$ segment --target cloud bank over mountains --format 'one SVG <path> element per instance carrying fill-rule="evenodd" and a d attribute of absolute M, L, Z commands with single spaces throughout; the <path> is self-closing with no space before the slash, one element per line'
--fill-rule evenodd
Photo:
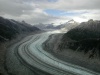
<path fill-rule="evenodd" d="M 100 20 L 100 0 L 0 0 L 0 16 L 1 16 L 12 19 L 19 20 L 19 21 L 23 20 L 27 22 L 32 24 L 43 23 L 54 23 L 56 24 L 63 23 L 71 19 L 75 19 L 74 20 L 79 22 L 86 21 L 91 18 L 96 20 Z"/>

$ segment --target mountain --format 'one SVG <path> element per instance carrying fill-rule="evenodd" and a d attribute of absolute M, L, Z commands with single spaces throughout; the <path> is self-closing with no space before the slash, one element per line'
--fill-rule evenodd
<path fill-rule="evenodd" d="M 99 55 L 100 58 L 100 21 L 96 20 L 95 21 L 91 19 L 87 22 L 83 22 L 78 26 L 72 29 L 63 35 L 62 40 L 62 44 L 59 45 L 64 47 L 63 48 L 67 47 L 66 46 L 74 50 L 81 51 L 86 52 L 84 53 L 89 53 L 90 51 L 90 56 L 88 57 L 93 57 L 97 55 Z"/>
<path fill-rule="evenodd" d="M 78 40 L 77 41 L 90 38 L 100 38 L 100 21 L 93 21 L 92 19 L 87 22 L 83 22 L 78 26 L 74 28 L 65 34 L 64 36 L 67 36 L 74 40 Z"/>
<path fill-rule="evenodd" d="M 35 25 L 34 26 L 42 30 L 57 29 L 66 30 L 64 31 L 72 29 L 80 24 L 76 22 L 72 19 L 73 20 L 70 20 L 67 22 L 66 23 L 55 26 L 54 25 L 53 23 L 49 24 L 44 24 L 40 23 Z"/>
<path fill-rule="evenodd" d="M 34 26 L 42 30 L 53 29 L 55 29 L 55 25 L 54 27 L 53 23 L 49 24 L 44 24 L 40 23 L 35 25 Z"/>
<path fill-rule="evenodd" d="M 73 20 L 74 19 L 70 20 L 67 22 L 63 24 L 56 26 L 57 29 L 61 29 L 64 30 L 62 29 L 68 30 L 72 29 L 79 25 L 79 23 L 75 21 Z"/>
<path fill-rule="evenodd" d="M 12 19 L 6 19 L 2 17 L 0 17 L 0 42 L 1 42 L 5 41 L 10 40 L 15 37 L 16 37 L 16 35 L 30 32 L 38 31 L 41 30 L 31 25 L 24 22 L 19 22 Z"/>
<path fill-rule="evenodd" d="M 65 22 L 64 27 L 68 30 L 72 29 L 79 25 L 79 23 L 75 21 L 72 19 L 73 20 L 69 20 L 66 24 Z"/>

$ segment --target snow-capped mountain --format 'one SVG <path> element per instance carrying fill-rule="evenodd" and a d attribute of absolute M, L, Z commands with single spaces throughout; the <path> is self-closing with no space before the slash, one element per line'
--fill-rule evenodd
<path fill-rule="evenodd" d="M 72 29 L 79 25 L 79 23 L 75 21 L 73 20 L 74 19 L 70 20 L 67 22 L 56 27 L 56 28 L 68 30 Z"/>

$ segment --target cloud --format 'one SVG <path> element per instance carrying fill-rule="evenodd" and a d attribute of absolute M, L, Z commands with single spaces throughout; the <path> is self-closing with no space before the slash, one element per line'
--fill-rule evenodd
<path fill-rule="evenodd" d="M 5 14 L 7 14 L 15 16 L 19 16 L 23 14 L 23 10 L 26 11 L 28 11 L 33 10 L 32 6 L 29 4 L 22 1 L 14 0 L 0 0 L 0 13 L 2 13 L 2 15 Z"/>
<path fill-rule="evenodd" d="M 49 8 L 53 9 L 64 10 L 77 10 L 90 9 L 100 9 L 100 3 L 99 5 L 100 1 L 98 0 L 91 0 L 93 1 L 89 0 L 57 0 L 54 2 L 48 2 L 48 0 L 40 0 L 42 1 L 38 0 L 33 2 L 36 4 L 38 4 L 38 7 L 44 9 L 51 9 Z"/>
<path fill-rule="evenodd" d="M 3 16 L 4 17 L 13 19 L 21 21 L 24 20 L 29 23 L 33 24 L 40 23 L 53 23 L 57 24 L 65 22 L 71 19 L 75 19 L 77 21 L 85 21 L 92 18 L 93 19 L 100 19 L 99 17 L 100 15 L 100 3 L 99 5 L 100 1 L 98 0 L 0 0 L 0 16 Z M 52 10 L 47 12 L 45 10 Z M 51 11 L 54 10 L 56 11 Z M 53 13 L 50 13 L 51 12 Z"/>

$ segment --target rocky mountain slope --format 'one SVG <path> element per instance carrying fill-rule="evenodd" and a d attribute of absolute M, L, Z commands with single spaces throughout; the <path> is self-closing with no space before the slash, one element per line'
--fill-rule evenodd
<path fill-rule="evenodd" d="M 10 19 L 6 19 L 2 17 L 0 17 L 0 42 L 1 42 L 5 41 L 10 40 L 15 37 L 16 37 L 16 35 L 23 33 L 33 32 L 36 31 L 41 30 L 37 28 L 36 27 L 32 26 L 31 25 L 26 23 L 23 21 L 24 22 L 20 22 Z"/>
<path fill-rule="evenodd" d="M 93 21 L 92 19 L 87 22 L 84 22 L 82 23 L 78 26 L 72 29 L 63 35 L 62 42 L 60 45 L 61 48 L 70 48 L 74 50 L 81 51 L 83 51 L 85 53 L 89 53 L 89 58 L 94 57 L 98 57 L 99 56 L 100 58 L 100 21 Z"/>

